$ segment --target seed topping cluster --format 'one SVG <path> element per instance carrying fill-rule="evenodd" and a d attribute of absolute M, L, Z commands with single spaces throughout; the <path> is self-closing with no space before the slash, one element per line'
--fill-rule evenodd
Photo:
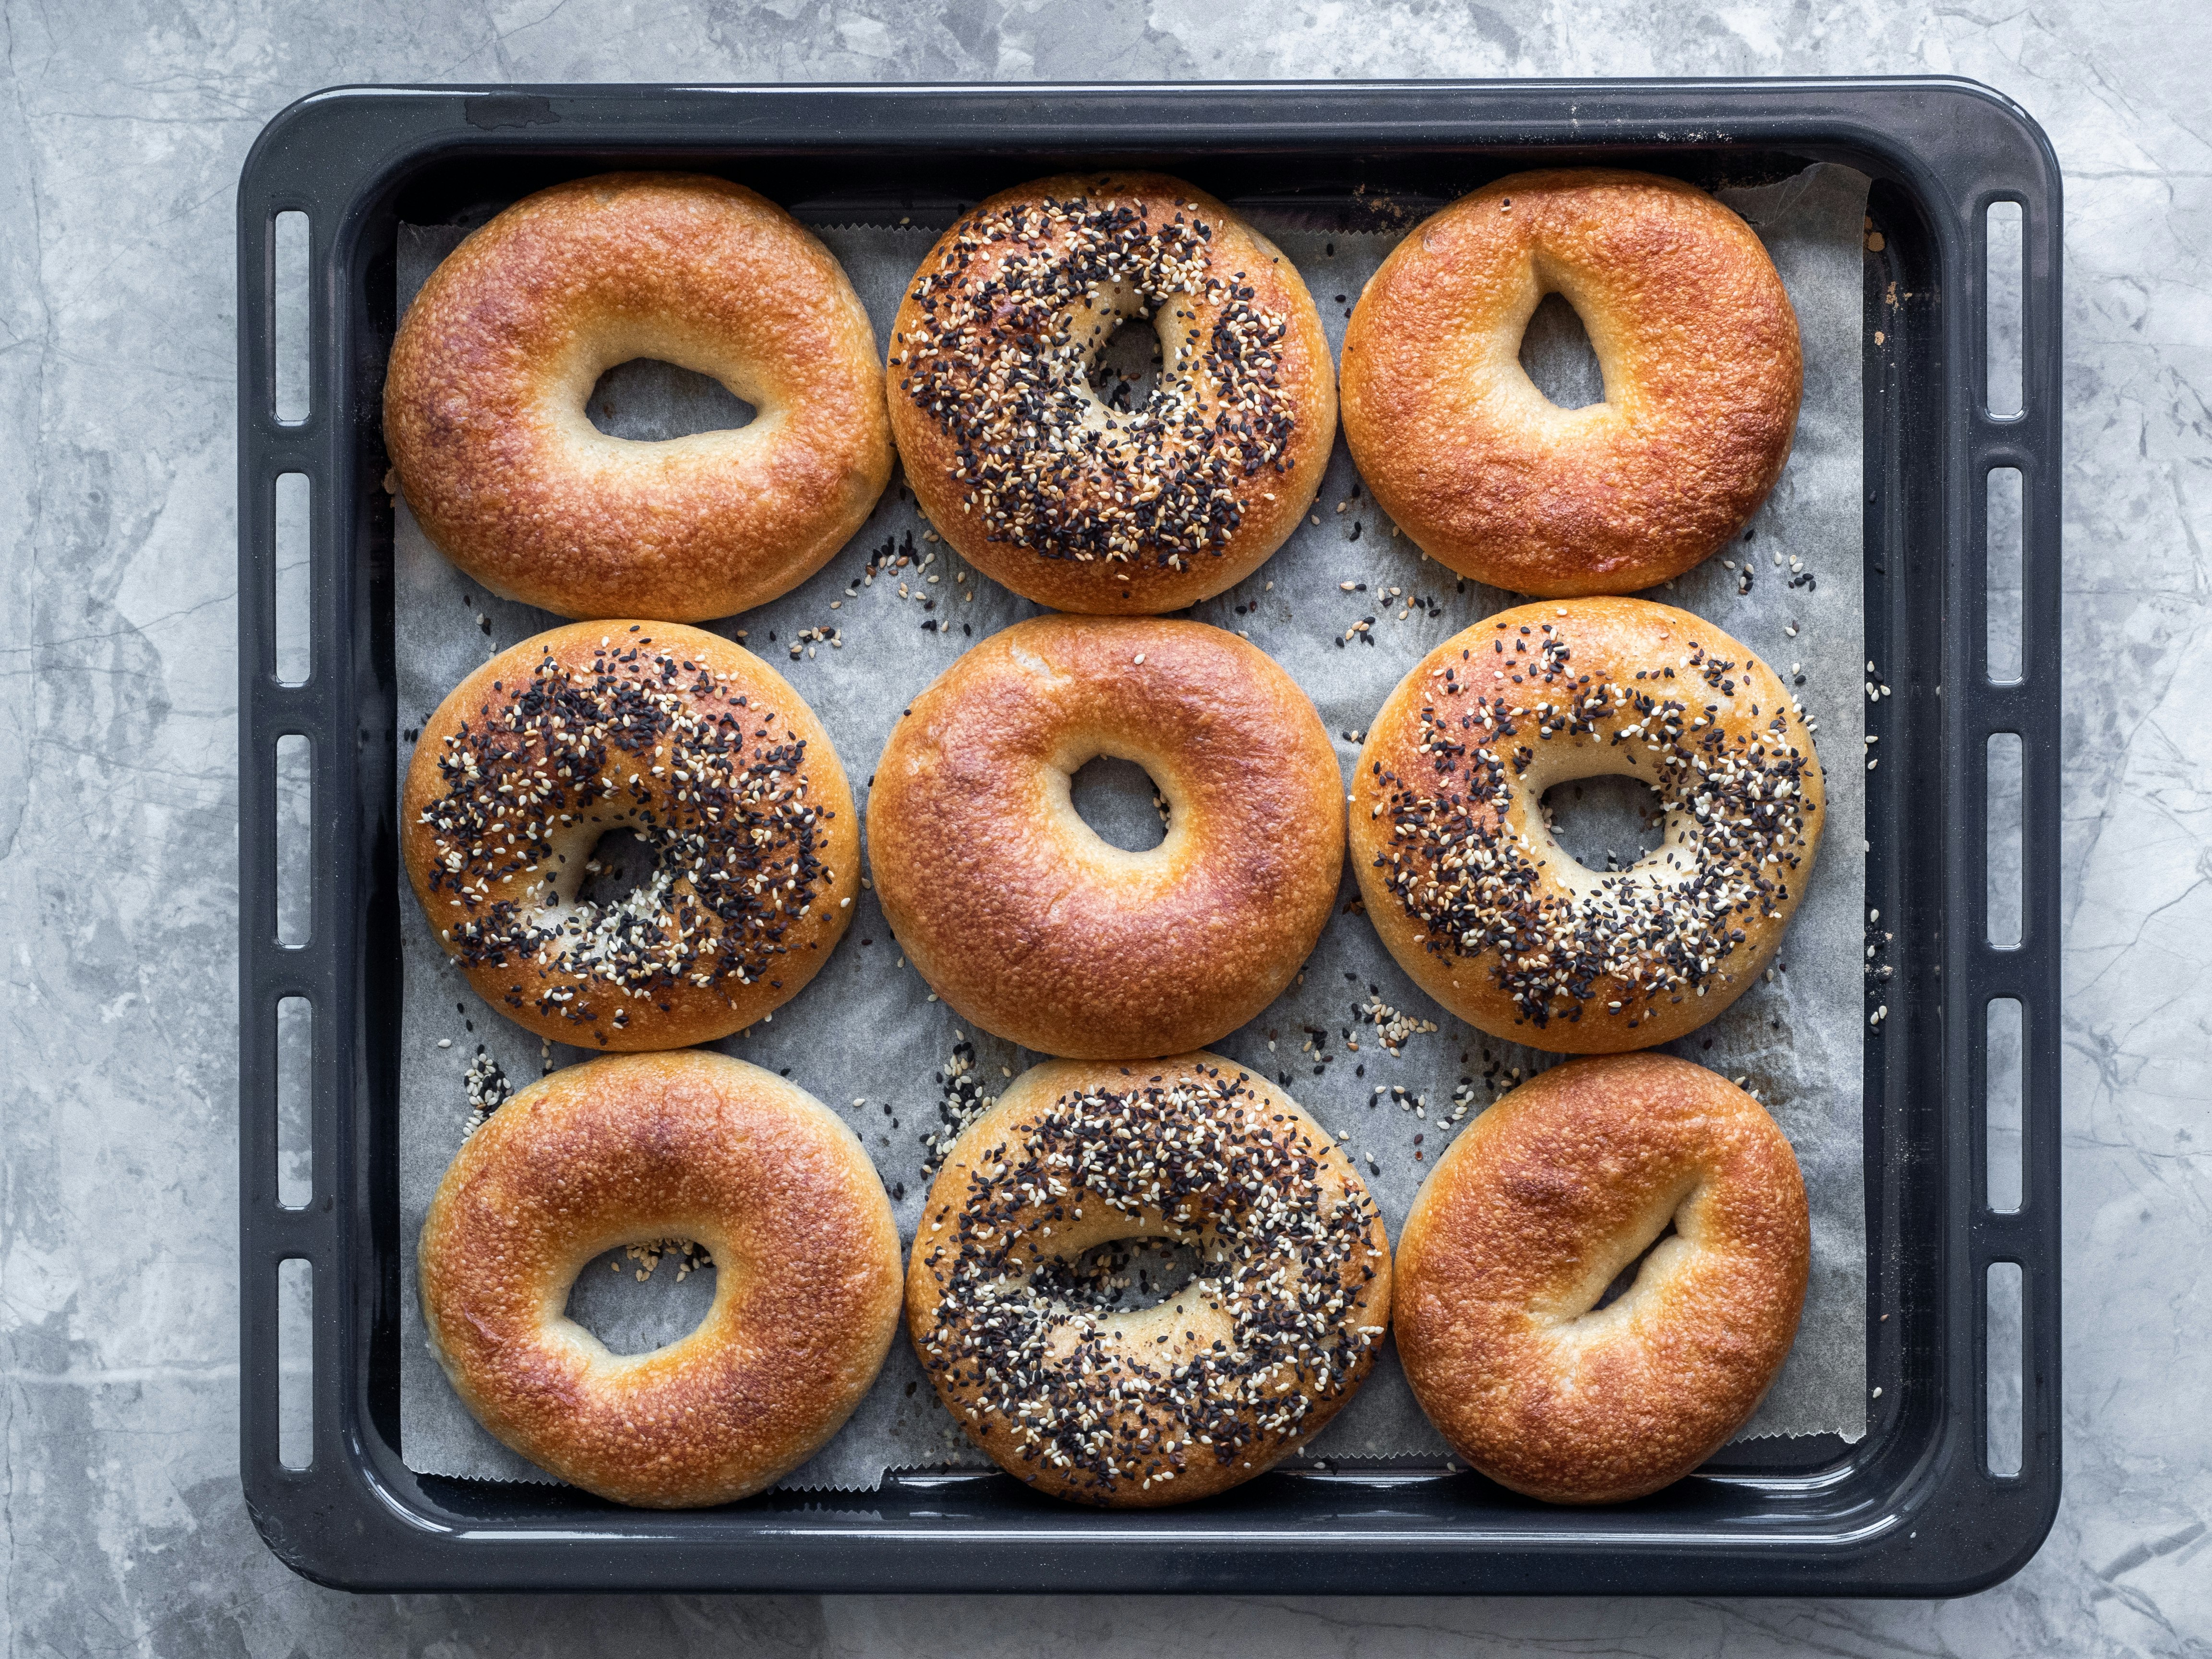
<path fill-rule="evenodd" d="M 785 934 L 834 878 L 817 849 L 830 811 L 811 799 L 804 741 L 779 730 L 776 713 L 756 707 L 706 665 L 653 647 L 650 638 L 608 639 L 588 665 L 569 668 L 548 653 L 523 685 L 494 684 L 489 705 L 447 738 L 435 761 L 444 791 L 421 814 L 434 841 L 428 886 L 459 902 L 468 916 L 443 931 L 447 945 L 465 965 L 534 969 L 535 987 L 511 986 L 505 1000 L 578 1024 L 628 1024 L 630 999 L 660 1000 L 679 987 L 759 980 L 791 949 Z M 577 897 L 594 828 L 619 823 L 646 845 L 653 873 L 629 895 L 605 904 Z"/>
<path fill-rule="evenodd" d="M 963 511 L 978 517 L 989 540 L 1018 545 L 1046 557 L 1183 568 L 1195 556 L 1218 556 L 1243 524 L 1246 481 L 1290 471 L 1293 410 L 1279 382 L 1286 319 L 1259 305 L 1245 272 L 1217 270 L 1212 227 L 1195 204 L 1180 204 L 1166 223 L 1154 223 L 1150 204 L 1084 197 L 978 212 L 957 226 L 936 264 L 918 280 L 911 296 L 928 321 L 894 343 L 902 388 L 956 444 Z M 1134 412 L 1101 410 L 1088 379 L 1105 332 L 1082 319 L 1119 298 L 1159 327 L 1168 356 L 1152 397 Z"/>
<path fill-rule="evenodd" d="M 1473 690 L 1474 649 L 1431 673 L 1421 710 L 1420 744 L 1429 775 L 1404 778 L 1370 763 L 1381 794 L 1371 815 L 1389 819 L 1389 841 L 1375 862 L 1433 954 L 1480 959 L 1530 1024 L 1577 1021 L 1593 1001 L 1632 1028 L 1667 1004 L 1702 994 L 1746 940 L 1744 920 L 1783 915 L 1815 844 L 1805 779 L 1817 767 L 1809 740 L 1792 737 L 1791 715 L 1803 730 L 1802 709 L 1748 706 L 1751 724 L 1731 735 L 1721 720 L 1739 712 L 1736 693 L 1752 684 L 1739 665 L 1692 641 L 1680 660 L 1619 681 L 1606 672 L 1578 672 L 1561 629 L 1499 623 L 1489 646 L 1523 690 L 1488 697 Z M 1537 848 L 1508 820 L 1517 800 L 1524 823 L 1534 805 L 1516 786 L 1542 744 L 1564 741 L 1632 749 L 1636 775 L 1652 785 L 1679 836 L 1678 846 L 1601 879 L 1589 896 L 1571 898 L 1553 889 L 1542 874 L 1552 849 Z"/>
<path fill-rule="evenodd" d="M 1197 1077 L 1061 1097 L 1023 1140 L 991 1146 L 962 1200 L 927 1222 L 920 1245 L 945 1287 L 923 1343 L 926 1357 L 970 1422 L 1012 1433 L 1021 1457 L 1079 1498 L 1172 1480 L 1197 1462 L 1268 1462 L 1315 1414 L 1346 1399 L 1364 1376 L 1383 1328 L 1361 1323 L 1363 1291 L 1384 1259 L 1370 1243 L 1376 1210 L 1355 1176 L 1326 1186 L 1320 1176 L 1326 1148 L 1297 1117 L 1269 1109 L 1246 1076 L 1210 1069 Z M 1231 1334 L 1199 1349 L 1141 1335 L 1115 1308 L 1122 1286 L 1051 1255 L 1050 1231 L 1099 1204 L 1195 1257 L 1194 1275 L 1176 1305 L 1225 1314 Z"/>

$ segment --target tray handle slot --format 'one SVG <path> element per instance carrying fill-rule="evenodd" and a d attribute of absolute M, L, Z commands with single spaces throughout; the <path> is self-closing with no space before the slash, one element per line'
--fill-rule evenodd
<path fill-rule="evenodd" d="M 2023 756 L 2021 735 L 2009 732 L 1994 732 L 1986 738 L 1985 873 L 1986 938 L 1993 948 L 2007 951 L 2019 949 L 2023 940 Z"/>
<path fill-rule="evenodd" d="M 272 270 L 271 284 L 272 373 L 270 390 L 271 414 L 281 424 L 294 425 L 304 422 L 312 412 L 310 365 L 312 344 L 310 263 L 312 240 L 310 218 L 305 211 L 287 210 L 275 214 L 270 230 Z"/>
<path fill-rule="evenodd" d="M 2010 420 L 2024 414 L 2023 284 L 2026 225 L 2023 204 L 2018 198 L 2003 198 L 1989 202 L 1982 222 L 1984 259 L 1984 406 L 1990 419 Z"/>
<path fill-rule="evenodd" d="M 2019 466 L 1993 466 L 1986 473 L 1984 509 L 1986 562 L 1985 671 L 1992 684 L 2017 684 L 2024 677 L 2022 641 L 2023 475 Z"/>
<path fill-rule="evenodd" d="M 305 996 L 288 996 L 278 999 L 276 1012 L 276 1133 L 274 1188 L 277 1204 L 291 1210 L 309 1206 L 313 1197 L 313 1073 L 314 1053 L 313 1006 Z"/>
<path fill-rule="evenodd" d="M 1984 1202 L 1990 1212 L 2001 1214 L 2016 1213 L 2021 1209 L 2023 1188 L 2023 1121 L 2024 1006 L 2019 999 L 2009 996 L 1991 998 L 1986 1006 L 1984 1107 Z"/>
<path fill-rule="evenodd" d="M 273 637 L 271 658 L 276 683 L 289 689 L 306 684 L 312 671 L 310 480 L 305 472 L 286 471 L 275 479 L 271 614 Z"/>
<path fill-rule="evenodd" d="M 295 1255 L 279 1261 L 276 1271 L 277 1365 L 275 1381 L 277 1461 L 288 1471 L 304 1471 L 313 1467 L 314 1443 L 314 1289 L 312 1261 Z"/>
<path fill-rule="evenodd" d="M 275 745 L 274 808 L 276 861 L 275 927 L 276 944 L 289 949 L 303 948 L 313 936 L 314 860 L 312 830 L 314 811 L 312 743 L 305 734 L 292 732 L 279 736 Z"/>
<path fill-rule="evenodd" d="M 1986 1269 L 1984 1289 L 1984 1464 L 1990 1474 L 2001 1480 L 2017 1479 L 2022 1471 L 2025 1433 L 2024 1268 L 2021 1263 L 2009 1260 L 1991 1261 Z"/>

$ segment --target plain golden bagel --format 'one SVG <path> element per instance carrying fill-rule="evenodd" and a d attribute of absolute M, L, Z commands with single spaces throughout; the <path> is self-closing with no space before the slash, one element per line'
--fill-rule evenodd
<path fill-rule="evenodd" d="M 1517 1492 L 1558 1504 L 1618 1503 L 1653 1492 L 1693 1471 L 1743 1426 L 1778 1373 L 1795 1340 L 1809 1270 L 1809 1225 L 1802 1176 L 1789 1142 L 1758 1102 L 1703 1067 L 1667 1055 L 1632 1054 L 1572 1061 L 1537 1075 L 1480 1115 L 1436 1164 L 1410 1211 L 1396 1254 L 1396 1340 L 1407 1376 L 1422 1407 L 1454 1447 L 1481 1474 Z M 1643 1256 L 1631 1286 L 1601 1308 L 1610 1285 Z"/>
<path fill-rule="evenodd" d="M 1350 845 L 1366 912 L 1394 957 L 1432 999 L 1488 1035 L 1562 1053 L 1607 1053 L 1663 1044 L 1712 1019 L 1750 987 L 1772 958 L 1810 878 L 1825 813 L 1824 778 L 1805 715 L 1778 675 L 1729 635 L 1691 613 L 1634 599 L 1592 599 L 1523 606 L 1496 614 L 1446 641 L 1407 674 L 1372 722 L 1353 775 Z M 1601 775 L 1626 775 L 1650 786 L 1665 817 L 1660 848 L 1623 871 L 1595 872 L 1575 861 L 1552 836 L 1540 802 L 1552 785 Z"/>
<path fill-rule="evenodd" d="M 1791 445 L 1802 388 L 1796 316 L 1765 247 L 1739 216 L 1704 192 L 1676 179 L 1631 172 L 1561 170 L 1516 174 L 1452 204 L 1413 229 L 1368 283 L 1346 326 L 1341 368 L 1345 431 L 1356 463 L 1382 508 L 1426 552 L 1458 572 L 1510 592 L 1551 597 L 1629 592 L 1692 568 L 1741 529 L 1778 480 Z M 1605 401 L 1577 410 L 1559 409 L 1535 387 L 1518 360 L 1523 332 L 1540 301 L 1561 293 L 1582 318 L 1604 376 Z"/>
<path fill-rule="evenodd" d="M 1176 179 L 1147 173 L 1050 177 L 992 197 L 948 229 L 915 276 L 895 321 L 887 365 L 891 422 L 908 481 L 933 526 L 974 566 L 1025 598 L 1064 611 L 1123 614 L 1173 611 L 1222 592 L 1255 569 L 1290 534 L 1317 492 L 1335 434 L 1336 392 L 1329 349 L 1310 296 L 1290 260 L 1218 201 Z M 1121 323 L 1149 322 L 1161 345 L 1159 383 L 1142 407 L 1109 408 L 1091 386 L 1101 352 Z"/>
<path fill-rule="evenodd" d="M 860 526 L 889 478 L 891 453 L 872 328 L 840 264 L 808 229 L 754 191 L 719 179 L 678 173 L 611 173 L 559 185 L 517 202 L 472 234 L 434 270 L 400 323 L 385 386 L 385 434 L 400 489 L 427 534 L 458 566 L 491 592 L 572 617 L 647 617 L 690 622 L 726 616 L 776 598 L 821 568 Z M 587 419 L 585 403 L 605 371 L 639 357 L 662 360 L 714 378 L 758 412 L 745 426 L 647 443 L 605 435 Z"/>
<path fill-rule="evenodd" d="M 659 1509 L 729 1503 L 767 1487 L 811 1456 L 842 1425 L 877 1376 L 897 1328 L 902 1274 L 897 1231 L 879 1176 L 854 1133 L 805 1091 L 758 1067 L 708 1052 L 604 1057 L 555 1073 L 502 1104 L 460 1147 L 430 1205 L 417 1251 L 422 1304 L 434 1352 L 468 1409 L 499 1440 L 562 1479 L 616 1502 Z M 690 1334 L 649 1353 L 618 1357 L 561 1311 L 580 1268 L 608 1249 L 672 1238 L 698 1241 L 719 1266 L 714 1301 Z"/>
<path fill-rule="evenodd" d="M 401 856 L 434 933 L 482 998 L 532 1031 L 562 1043 L 620 1051 L 670 1048 L 714 1040 L 750 1025 L 792 998 L 818 972 L 850 921 L 859 873 L 858 821 L 845 775 L 822 724 L 787 683 L 749 652 L 716 635 L 678 624 L 611 621 L 559 627 L 495 656 L 451 692 L 421 732 L 402 794 Z M 591 896 L 586 881 L 599 838 L 614 830 L 633 834 L 651 854 L 652 875 L 630 894 Z"/>
<path fill-rule="evenodd" d="M 1042 1053 L 1101 1059 L 1185 1053 L 1222 1036 L 1260 1012 L 1289 984 L 1316 942 L 1338 889 L 1344 848 L 1340 772 L 1312 702 L 1270 657 L 1229 632 L 1188 621 L 1046 616 L 1017 624 L 969 650 L 914 702 L 894 729 L 875 775 L 868 805 L 869 857 L 875 889 L 901 947 L 933 989 L 959 1014 L 1003 1038 Z M 1151 775 L 1170 809 L 1166 839 L 1147 852 L 1129 852 L 1107 843 L 1077 815 L 1069 790 L 1074 771 L 1102 754 L 1137 763 Z"/>
<path fill-rule="evenodd" d="M 1370 1370 L 1389 1321 L 1391 1277 L 1388 1240 L 1373 1201 L 1332 1136 L 1276 1088 L 1218 1056 L 1203 1053 L 1131 1066 L 1052 1061 L 1027 1071 L 954 1145 L 928 1195 L 906 1285 L 908 1328 L 917 1352 L 955 1420 L 1003 1468 L 1049 1495 L 1102 1506 L 1152 1506 L 1201 1498 L 1255 1477 L 1316 1435 L 1354 1395 Z M 1190 1252 L 1194 1276 L 1150 1308 L 1121 1308 L 1128 1274 L 1103 1248 L 1136 1239 L 1164 1242 Z"/>

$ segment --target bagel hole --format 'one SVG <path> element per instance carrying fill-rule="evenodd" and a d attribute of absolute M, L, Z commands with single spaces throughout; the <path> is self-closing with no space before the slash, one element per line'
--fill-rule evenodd
<path fill-rule="evenodd" d="M 1546 823 L 1559 848 L 1586 868 L 1601 872 L 1625 869 L 1658 850 L 1665 833 L 1665 811 L 1656 793 L 1647 785 L 1632 777 L 1610 775 L 1560 782 L 1544 793 L 1540 805 Z"/>
<path fill-rule="evenodd" d="M 1565 296 L 1554 291 L 1545 295 L 1530 318 L 1521 343 L 1518 360 L 1530 380 L 1549 401 L 1563 410 L 1575 410 L 1605 402 L 1603 373 L 1582 319 Z"/>
<path fill-rule="evenodd" d="M 686 1240 L 664 1239 L 617 1248 L 593 1259 L 580 1271 L 568 1294 L 565 1316 L 592 1334 L 612 1354 L 633 1355 L 650 1352 L 685 1338 L 702 1323 L 713 1304 L 716 1273 L 705 1247 Z"/>
<path fill-rule="evenodd" d="M 1605 1309 L 1627 1294 L 1633 1287 L 1644 1263 L 1664 1241 L 1676 1236 L 1676 1229 L 1671 1218 L 1663 1229 L 1607 1285 L 1590 1310 L 1594 1312 Z"/>
<path fill-rule="evenodd" d="M 1164 793 L 1144 767 L 1128 760 L 1103 756 L 1091 760 L 1071 775 L 1070 797 L 1077 814 L 1101 839 L 1122 850 L 1144 853 L 1159 845 L 1165 838 L 1170 816 Z"/>
<path fill-rule="evenodd" d="M 635 441 L 665 441 L 706 432 L 742 428 L 756 418 L 757 411 L 714 378 L 663 361 L 640 358 L 620 364 L 601 374 L 587 400 L 586 413 L 593 426 L 605 435 Z"/>
<path fill-rule="evenodd" d="M 1110 411 L 1125 413 L 1140 410 L 1149 403 L 1158 383 L 1163 357 L 1162 340 L 1151 320 L 1126 319 L 1113 331 L 1093 361 L 1090 379 L 1094 393 Z"/>
<path fill-rule="evenodd" d="M 587 856 L 576 890 L 576 902 L 604 911 L 616 908 L 651 882 L 656 871 L 656 859 L 650 845 L 629 829 L 617 828 L 601 836 Z"/>
<path fill-rule="evenodd" d="M 1076 1308 L 1118 1312 L 1137 1311 L 1169 1301 L 1198 1277 L 1199 1260 L 1194 1246 L 1157 1237 L 1109 1240 L 1071 1260 L 1054 1258 L 1041 1262 L 1031 1276 L 1031 1290 L 1052 1300 Z"/>

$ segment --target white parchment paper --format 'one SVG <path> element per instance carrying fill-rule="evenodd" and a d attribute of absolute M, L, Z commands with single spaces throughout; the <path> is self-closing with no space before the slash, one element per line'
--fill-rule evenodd
<path fill-rule="evenodd" d="M 1823 165 L 1775 185 L 1720 192 L 1762 234 L 1790 293 L 1802 331 L 1807 383 L 1796 446 L 1780 484 L 1738 544 L 1650 597 L 1704 614 L 1800 684 L 1826 769 L 1829 820 L 1817 866 L 1771 979 L 1673 1049 L 1755 1090 L 1796 1146 L 1811 1199 L 1814 1263 L 1803 1320 L 1790 1360 L 1742 1437 L 1831 1433 L 1856 1440 L 1865 1429 L 1862 1045 L 1864 652 L 1862 623 L 1862 175 Z M 1480 1107 L 1555 1057 L 1488 1040 L 1436 1007 L 1400 972 L 1360 914 L 1348 867 L 1336 913 L 1297 986 L 1215 1049 L 1279 1081 L 1327 1126 L 1346 1131 L 1394 1239 L 1422 1178 L 1471 1115 L 1452 1121 L 1455 1090 Z M 865 813 L 866 783 L 898 713 L 968 646 L 1037 610 L 963 567 L 931 538 L 896 479 L 860 535 L 817 576 L 775 603 L 716 625 L 783 672 L 830 732 Z M 1312 695 L 1348 774 L 1367 723 L 1401 676 L 1439 642 L 1515 599 L 1426 561 L 1366 500 L 1340 439 L 1313 518 L 1251 579 L 1188 614 L 1250 636 Z M 845 1116 L 874 1155 L 908 1243 L 927 1185 L 924 1136 L 941 1130 L 942 1070 L 963 1039 L 987 1094 L 1037 1060 L 964 1024 L 905 964 L 870 891 L 848 937 L 812 984 L 771 1019 L 720 1046 L 790 1077 Z M 410 896 L 403 902 L 405 988 L 399 1108 L 404 1310 L 402 1454 L 416 1471 L 484 1479 L 549 1480 L 477 1426 L 447 1385 L 422 1341 L 414 1267 L 419 1225 L 469 1116 L 464 1075 L 482 1048 L 517 1088 L 583 1052 L 543 1044 L 477 998 L 440 951 Z M 484 595 L 431 548 L 403 506 L 398 509 L 397 647 L 403 776 L 416 730 L 453 686 L 487 658 L 561 619 Z M 902 1335 L 875 1388 L 840 1435 L 785 1486 L 869 1488 L 890 1468 L 987 1466 L 940 1407 Z M 642 1352 L 690 1328 L 706 1310 L 714 1280 L 616 1257 L 585 1269 L 569 1310 L 619 1352 Z M 1372 1378 L 1299 1461 L 1405 1459 L 1441 1466 L 1448 1455 L 1387 1350 Z M 1329 234 L 1255 215 L 1308 281 L 1334 346 L 1358 294 L 1399 233 Z M 642 363 L 614 372 L 599 396 L 609 429 L 641 438 L 728 420 L 696 418 L 727 396 L 691 377 Z M 902 289 L 935 239 L 933 228 L 823 227 L 884 337 Z M 1578 329 L 1549 304 L 1532 326 L 1523 361 L 1553 398 L 1573 405 L 1602 395 Z M 1638 829 L 1630 799 L 1608 780 L 1564 805 L 1562 838 L 1588 862 L 1638 855 Z M 1085 775 L 1077 799 L 1109 838 L 1139 835 L 1152 810 L 1142 779 Z M 401 227 L 398 286 L 403 307 L 463 232 L 452 227 Z M 1393 1053 L 1378 1040 L 1376 1003 L 1425 1024 Z M 861 580 L 871 556 L 909 541 L 915 563 Z M 801 643 L 800 632 L 827 628 L 842 641 Z"/>

